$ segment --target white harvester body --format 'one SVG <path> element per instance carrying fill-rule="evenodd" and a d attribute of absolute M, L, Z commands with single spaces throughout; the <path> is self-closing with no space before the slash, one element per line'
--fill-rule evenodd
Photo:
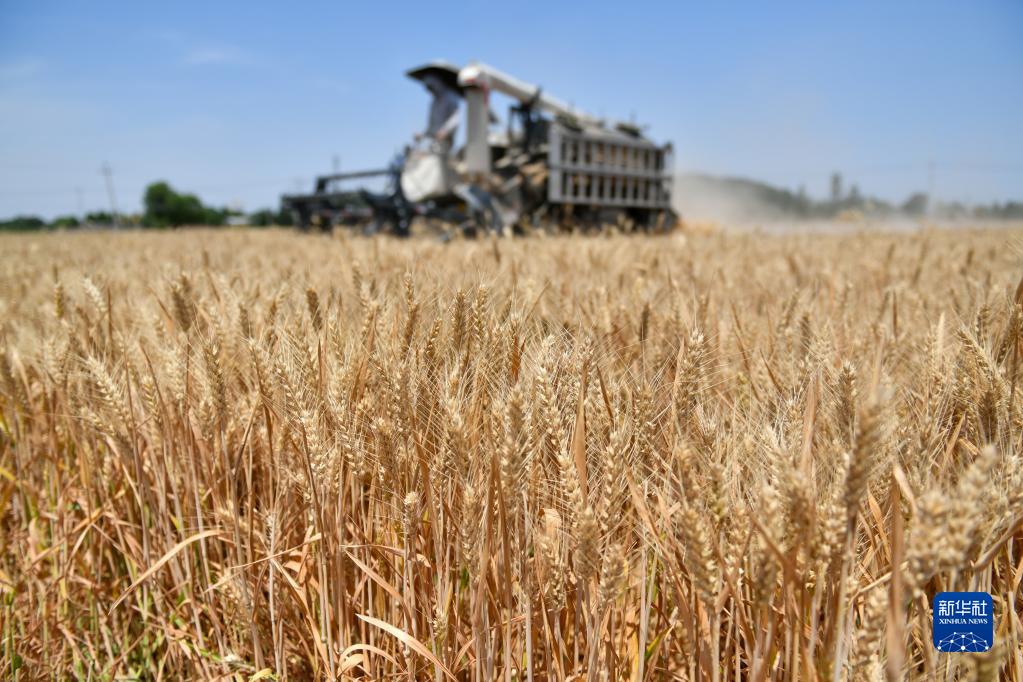
<path fill-rule="evenodd" d="M 673 153 L 671 144 L 658 145 L 644 135 L 640 126 L 596 117 L 550 95 L 540 86 L 517 78 L 479 61 L 460 68 L 447 62 L 435 61 L 408 71 L 406 75 L 424 83 L 434 96 L 430 130 L 407 149 L 397 170 L 396 192 L 384 197 L 362 192 L 376 215 L 387 214 L 387 221 L 400 223 L 399 232 L 407 233 L 411 215 L 470 215 L 477 224 L 482 216 L 493 229 L 525 224 L 600 225 L 608 222 L 646 228 L 668 228 L 676 221 L 671 205 Z M 346 180 L 361 174 L 337 174 L 319 178 L 317 194 L 285 197 L 286 203 L 301 216 L 324 215 L 327 224 L 344 209 L 347 194 L 318 189 L 335 180 Z M 466 143 L 459 149 L 453 148 L 451 130 L 460 119 L 447 113 L 455 96 L 465 101 L 463 119 Z M 492 111 L 494 93 L 512 99 L 506 127 L 501 131 L 492 125 L 498 120 Z M 435 118 L 448 118 L 440 134 L 434 132 Z"/>

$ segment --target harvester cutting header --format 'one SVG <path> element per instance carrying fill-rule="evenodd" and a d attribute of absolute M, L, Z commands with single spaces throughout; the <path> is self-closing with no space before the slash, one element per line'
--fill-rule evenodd
<path fill-rule="evenodd" d="M 408 235 L 415 217 L 471 230 L 484 229 L 500 233 L 515 228 L 571 223 L 585 227 L 612 224 L 643 229 L 667 229 L 676 221 L 671 207 L 672 145 L 656 145 L 636 124 L 608 121 L 578 110 L 543 92 L 539 86 L 524 82 L 485 64 L 474 62 L 461 69 L 439 60 L 408 71 L 407 76 L 421 82 L 432 96 L 427 128 L 385 169 L 319 176 L 313 194 L 283 196 L 282 204 L 302 227 L 364 226 L 367 230 Z M 386 177 L 389 183 L 385 192 L 344 188 L 345 183 L 371 177 Z M 492 108 L 495 93 L 511 99 L 506 124 L 501 128 Z M 458 148 L 454 143 L 464 110 L 465 142 Z"/>

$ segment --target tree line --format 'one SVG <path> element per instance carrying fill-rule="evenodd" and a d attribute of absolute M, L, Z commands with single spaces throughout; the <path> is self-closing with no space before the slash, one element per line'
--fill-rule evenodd
<path fill-rule="evenodd" d="M 119 226 L 153 228 L 170 228 L 188 225 L 217 226 L 240 224 L 252 226 L 292 225 L 292 218 L 289 212 L 265 208 L 247 214 L 224 207 L 207 206 L 194 194 L 176 191 L 167 181 L 157 181 L 148 185 L 143 195 L 143 212 L 139 214 L 114 214 L 104 211 L 89 212 L 81 216 L 65 215 L 47 221 L 37 216 L 26 215 L 0 221 L 0 231 L 24 231 L 48 229 L 72 229 L 94 226 Z"/>
<path fill-rule="evenodd" d="M 896 216 L 919 217 L 926 215 L 947 219 L 1023 219 L 1023 202 L 1015 201 L 969 206 L 956 202 L 931 202 L 926 194 L 916 192 L 901 204 L 894 205 L 875 198 L 862 196 L 854 184 L 847 194 L 834 190 L 830 200 L 813 201 L 803 191 L 793 192 L 755 181 L 738 178 L 715 178 L 692 173 L 691 177 L 710 182 L 754 200 L 757 205 L 770 209 L 779 217 L 798 219 L 829 219 L 851 212 L 856 212 L 883 218 Z M 156 181 L 147 186 L 143 196 L 144 211 L 140 214 L 121 214 L 116 216 L 106 211 L 89 212 L 82 216 L 66 215 L 47 221 L 37 216 L 20 216 L 0 221 L 0 231 L 19 231 L 114 226 L 153 228 L 171 228 L 188 225 L 205 226 L 243 225 L 260 227 L 274 225 L 291 226 L 294 218 L 287 210 L 265 208 L 249 213 L 204 204 L 196 195 L 177 191 L 167 181 Z"/>

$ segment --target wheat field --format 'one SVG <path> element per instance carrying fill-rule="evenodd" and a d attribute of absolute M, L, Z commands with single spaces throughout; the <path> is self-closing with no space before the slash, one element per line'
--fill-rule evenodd
<path fill-rule="evenodd" d="M 956 229 L 902 233 L 545 237 L 440 243 L 245 230 L 2 236 L 0 245 L 0 679 L 823 680 L 1023 679 L 1020 584 L 1023 567 L 1023 416 L 1016 386 L 1023 328 L 1021 231 Z M 996 644 L 987 654 L 939 654 L 932 644 L 930 600 L 942 590 L 988 590 L 995 600 Z"/>

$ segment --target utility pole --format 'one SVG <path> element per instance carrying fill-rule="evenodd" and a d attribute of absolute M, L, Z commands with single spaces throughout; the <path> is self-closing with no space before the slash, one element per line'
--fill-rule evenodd
<path fill-rule="evenodd" d="M 333 171 L 336 175 L 340 170 L 340 155 L 336 154 L 332 157 L 333 167 Z"/>
<path fill-rule="evenodd" d="M 109 200 L 110 202 L 113 227 L 119 228 L 118 212 L 117 208 L 113 182 L 113 172 L 109 162 L 104 162 L 101 171 L 104 177 Z"/>
<path fill-rule="evenodd" d="M 935 162 L 932 160 L 928 162 L 928 195 L 927 214 L 933 214 L 935 203 L 934 191 L 935 193 L 935 182 L 936 166 Z"/>

